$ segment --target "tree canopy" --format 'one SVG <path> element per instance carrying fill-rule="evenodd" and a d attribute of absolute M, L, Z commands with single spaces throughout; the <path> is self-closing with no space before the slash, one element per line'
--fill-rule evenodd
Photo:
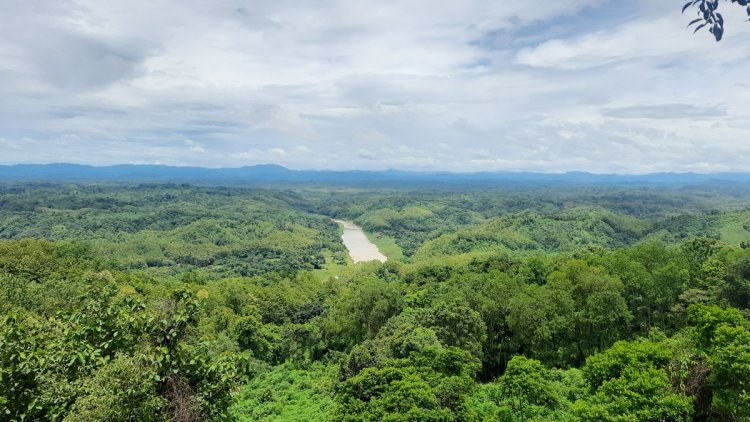
<path fill-rule="evenodd" d="M 306 188 L 293 191 L 160 185 L 0 185 L 0 414 L 0 421 L 42 420 L 63 421 L 329 421 L 748 421 L 750 412 L 750 248 L 750 192 L 734 185 L 708 192 L 703 188 L 583 187 L 476 191 Z M 367 228 L 377 243 L 387 239 L 391 254 L 387 263 L 350 264 L 332 217 L 352 219 Z"/>

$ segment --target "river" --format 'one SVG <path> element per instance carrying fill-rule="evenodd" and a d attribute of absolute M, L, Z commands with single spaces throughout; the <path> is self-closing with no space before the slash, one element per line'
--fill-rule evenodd
<path fill-rule="evenodd" d="M 348 250 L 350 256 L 354 263 L 364 262 L 376 260 L 384 263 L 388 258 L 380 252 L 377 246 L 370 241 L 365 234 L 362 228 L 350 221 L 336 220 L 335 218 L 333 221 L 343 226 L 343 232 L 342 239 L 344 244 Z"/>

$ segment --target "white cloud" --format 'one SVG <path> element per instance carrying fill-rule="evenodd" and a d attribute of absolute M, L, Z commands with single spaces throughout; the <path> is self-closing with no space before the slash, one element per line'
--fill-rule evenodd
<path fill-rule="evenodd" d="M 184 142 L 189 148 L 190 151 L 202 154 L 206 154 L 205 146 L 202 144 L 189 140 L 186 139 Z"/>
<path fill-rule="evenodd" d="M 517 62 L 527 66 L 571 70 L 602 66 L 623 61 L 643 60 L 655 64 L 668 63 L 676 58 L 691 58 L 703 64 L 707 59 L 702 55 L 708 55 L 712 62 L 731 62 L 746 58 L 750 50 L 744 42 L 750 30 L 738 16 L 745 14 L 742 10 L 733 8 L 723 12 L 731 17 L 730 31 L 722 46 L 717 45 L 711 36 L 704 32 L 692 37 L 692 31 L 685 28 L 685 20 L 693 17 L 669 15 L 663 16 L 649 17 L 629 22 L 609 30 L 583 34 L 571 39 L 551 39 L 537 46 L 521 49 L 517 55 Z"/>
<path fill-rule="evenodd" d="M 297 168 L 399 168 L 461 170 L 575 170 L 635 172 L 671 170 L 750 170 L 745 139 L 750 125 L 750 90 L 742 85 L 750 69 L 750 47 L 744 42 L 750 32 L 739 11 L 727 14 L 727 38 L 717 45 L 707 33 L 691 34 L 677 5 L 649 0 L 555 0 L 435 2 L 413 0 L 394 2 L 328 0 L 312 2 L 296 0 L 270 2 L 175 0 L 120 2 L 112 0 L 6 0 L 0 8 L 0 163 L 65 161 L 104 164 L 124 162 L 230 166 L 275 162 Z"/>

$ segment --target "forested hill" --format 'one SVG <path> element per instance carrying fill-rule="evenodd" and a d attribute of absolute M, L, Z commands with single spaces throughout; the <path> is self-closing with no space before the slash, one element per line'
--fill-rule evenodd
<path fill-rule="evenodd" d="M 273 164 L 231 168 L 182 167 L 158 165 L 119 165 L 100 167 L 72 164 L 26 164 L 0 166 L 0 181 L 154 181 L 185 182 L 211 184 L 256 184 L 279 183 L 308 184 L 312 183 L 331 184 L 373 184 L 378 185 L 409 184 L 425 184 L 498 185 L 560 184 L 647 185 L 686 185 L 693 184 L 750 182 L 750 173 L 717 173 L 707 174 L 685 173 L 657 173 L 640 175 L 596 174 L 581 172 L 554 173 L 512 172 L 470 172 L 464 173 L 401 171 L 397 170 L 375 171 L 364 171 L 294 170 Z"/>
<path fill-rule="evenodd" d="M 698 188 L 583 186 L 465 189 L 288 186 L 283 188 L 192 185 L 188 183 L 85 183 L 0 183 L 0 421 L 123 422 L 135 421 L 392 422 L 422 421 L 445 422 L 525 421 L 616 422 L 750 421 L 750 192 L 746 183 L 727 190 L 710 185 Z M 351 220 L 360 225 L 388 258 L 387 262 L 353 264 L 341 239 L 342 230 L 331 218 Z"/>

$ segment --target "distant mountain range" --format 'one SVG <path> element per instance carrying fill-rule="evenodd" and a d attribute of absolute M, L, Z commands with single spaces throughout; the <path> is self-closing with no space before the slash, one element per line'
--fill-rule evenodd
<path fill-rule="evenodd" d="M 0 166 L 0 182 L 80 182 L 103 181 L 132 182 L 165 182 L 207 184 L 247 185 L 300 184 L 353 185 L 420 185 L 429 184 L 487 186 L 498 185 L 555 185 L 559 184 L 572 185 L 688 185 L 714 183 L 750 183 L 750 173 L 718 173 L 708 174 L 686 173 L 657 173 L 641 175 L 595 174 L 583 172 L 572 172 L 555 174 L 526 172 L 487 172 L 465 173 L 401 171 L 396 170 L 376 171 L 333 171 L 293 170 L 277 165 L 262 165 L 234 168 L 179 167 L 158 165 L 118 165 L 101 167 L 72 164 L 22 164 Z"/>

